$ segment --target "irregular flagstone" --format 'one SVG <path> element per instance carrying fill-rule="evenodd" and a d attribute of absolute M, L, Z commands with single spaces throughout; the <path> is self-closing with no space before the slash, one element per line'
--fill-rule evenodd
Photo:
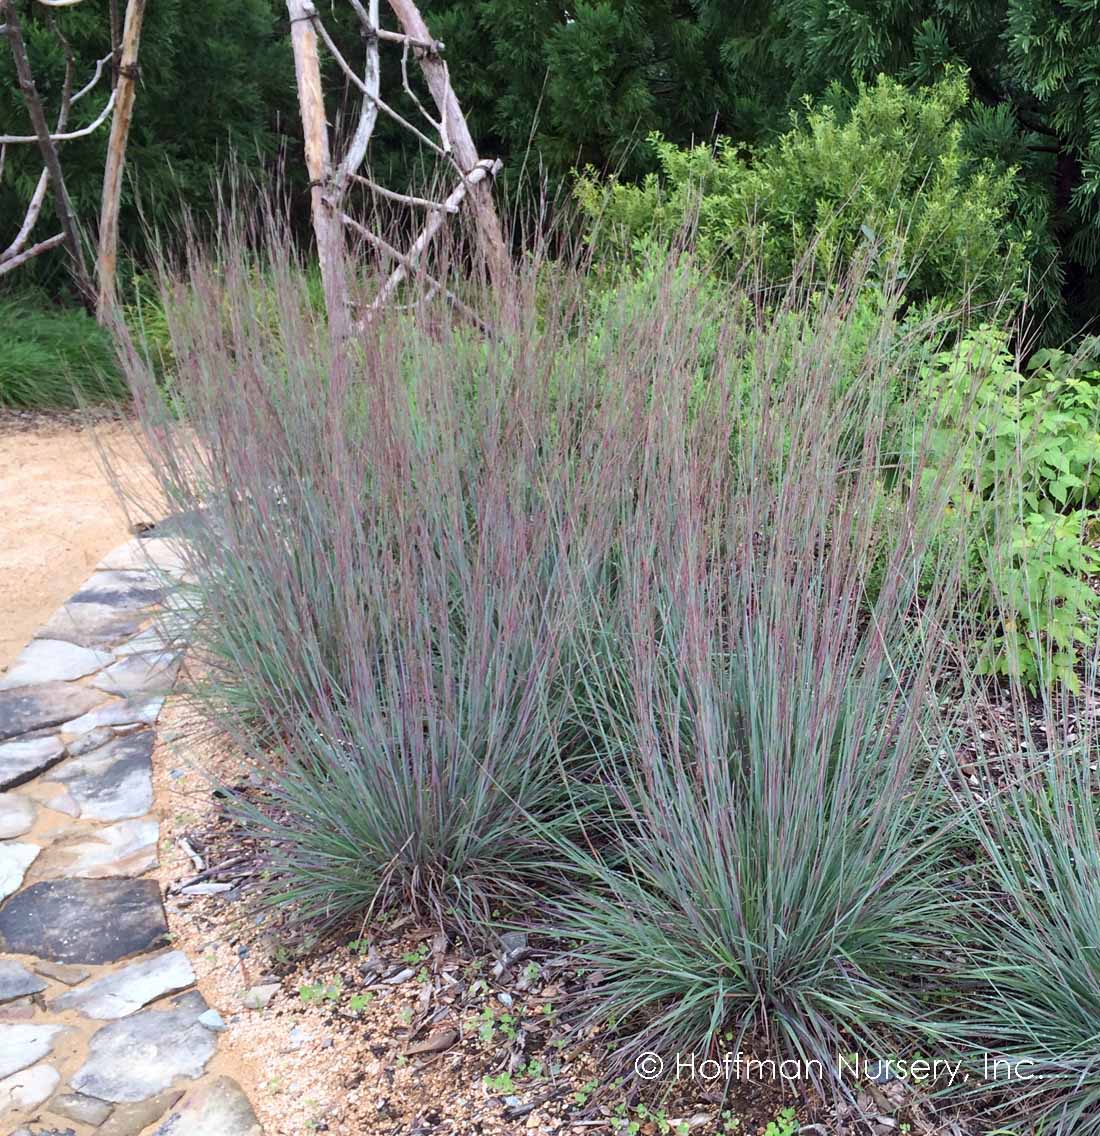
<path fill-rule="evenodd" d="M 98 1128 L 112 1113 L 112 1105 L 78 1093 L 64 1093 L 54 1098 L 50 1103 L 49 1112 L 68 1119 Z"/>
<path fill-rule="evenodd" d="M 82 715 L 106 701 L 103 693 L 90 687 L 64 682 L 55 682 L 32 686 L 24 686 L 0 691 L 0 741 L 57 725 Z M 0 778 L 4 764 L 0 760 Z M 0 788 L 11 787 L 0 783 Z"/>
<path fill-rule="evenodd" d="M 93 603 L 109 606 L 119 610 L 140 610 L 159 603 L 163 600 L 166 589 L 155 576 L 147 572 L 136 570 L 120 570 L 116 571 L 96 571 L 71 599 L 70 603 Z"/>
<path fill-rule="evenodd" d="M 110 1117 L 101 1128 L 96 1130 L 96 1136 L 137 1136 L 159 1120 L 183 1095 L 182 1090 L 175 1089 L 165 1092 L 141 1102 L 123 1103 L 114 1106 Z"/>
<path fill-rule="evenodd" d="M 250 1103 L 238 1084 L 231 1078 L 222 1076 L 189 1092 L 178 1106 L 155 1131 L 153 1136 L 211 1136 L 216 1133 L 220 1136 L 261 1136 L 262 1131 Z"/>
<path fill-rule="evenodd" d="M 21 886 L 27 870 L 41 852 L 41 847 L 36 844 L 6 841 L 0 844 L 0 901 L 13 893 Z"/>
<path fill-rule="evenodd" d="M 5 840 L 25 834 L 33 827 L 37 812 L 37 807 L 32 799 L 21 794 L 3 793 L 0 797 L 0 840 Z"/>
<path fill-rule="evenodd" d="M 121 969 L 78 988 L 68 991 L 49 1003 L 50 1011 L 76 1010 L 88 1017 L 103 1020 L 112 1020 L 127 1016 L 141 1009 L 145 1004 L 165 995 L 186 989 L 194 983 L 195 975 L 185 953 L 176 950 L 129 964 Z"/>
<path fill-rule="evenodd" d="M 180 541 L 163 537 L 141 537 L 132 540 L 109 553 L 96 567 L 100 571 L 139 570 L 146 571 L 153 568 L 166 573 L 176 574 L 182 572 L 186 566 Z"/>
<path fill-rule="evenodd" d="M 110 653 L 81 646 L 59 639 L 38 638 L 31 641 L 16 658 L 8 670 L 0 679 L 0 690 L 29 685 L 38 685 L 49 682 L 75 680 L 94 673 L 110 663 L 113 657 Z"/>
<path fill-rule="evenodd" d="M 93 686 L 110 693 L 131 697 L 138 695 L 163 693 L 172 687 L 181 661 L 181 654 L 176 651 L 156 651 L 125 656 L 104 670 L 93 682 Z"/>
<path fill-rule="evenodd" d="M 158 865 L 157 845 L 160 824 L 151 817 L 121 821 L 105 827 L 88 829 L 81 839 L 64 840 L 53 844 L 35 866 L 34 877 L 40 879 L 63 877 L 98 878 L 141 875 Z"/>
<path fill-rule="evenodd" d="M 56 736 L 48 735 L 39 737 L 0 743 L 0 790 L 7 791 L 32 779 L 61 760 L 65 754 L 65 747 Z"/>
<path fill-rule="evenodd" d="M 132 638 L 116 646 L 113 652 L 117 658 L 135 654 L 143 654 L 162 653 L 181 646 L 184 640 L 181 633 L 173 633 L 172 628 L 156 623 Z"/>
<path fill-rule="evenodd" d="M 31 996 L 24 996 L 7 1003 L 0 1005 L 0 1021 L 29 1021 L 35 1017 L 37 1008 Z"/>
<path fill-rule="evenodd" d="M 49 961 L 36 960 L 34 964 L 35 972 L 45 977 L 56 980 L 71 986 L 76 985 L 88 978 L 91 972 L 87 967 L 48 962 Z"/>
<path fill-rule="evenodd" d="M 98 726 L 79 736 L 74 740 L 67 743 L 66 747 L 70 756 L 75 757 L 81 756 L 113 740 L 116 736 L 113 730 L 107 726 Z"/>
<path fill-rule="evenodd" d="M 198 1015 L 206 1009 L 206 1003 L 196 991 L 177 998 L 175 1008 L 168 1010 L 144 1010 L 103 1027 L 91 1037 L 86 1062 L 71 1079 L 71 1086 L 79 1092 L 112 1102 L 140 1101 L 164 1091 L 179 1077 L 195 1079 L 200 1076 L 215 1050 L 214 1035 L 198 1022 Z"/>
<path fill-rule="evenodd" d="M 61 725 L 60 734 L 65 741 L 82 736 L 101 727 L 154 723 L 165 701 L 164 695 L 153 695 L 122 700 L 113 699 L 93 710 Z"/>
<path fill-rule="evenodd" d="M 0 911 L 0 949 L 63 963 L 101 964 L 118 961 L 162 945 L 168 932 L 158 884 L 153 880 L 75 879 L 47 881 L 30 885 L 12 897 Z"/>
<path fill-rule="evenodd" d="M 38 632 L 36 637 L 66 641 L 87 648 L 109 647 L 137 635 L 148 617 L 140 612 L 122 611 L 111 605 L 99 603 L 69 602 L 57 610 Z"/>
<path fill-rule="evenodd" d="M 17 1023 L 11 1024 L 0 1024 L 0 1077 L 7 1077 L 34 1064 L 52 1052 L 56 1036 L 67 1027 L 56 1025 Z"/>
<path fill-rule="evenodd" d="M 36 1108 L 49 1098 L 60 1082 L 60 1074 L 51 1065 L 40 1064 L 0 1080 L 0 1117 L 15 1109 L 26 1111 Z M 41 1136 L 49 1136 L 46 1132 Z"/>
<path fill-rule="evenodd" d="M 155 737 L 150 729 L 137 733 L 119 738 L 81 757 L 71 758 L 49 772 L 46 781 L 63 783 L 79 807 L 81 818 L 110 821 L 143 816 L 151 809 L 153 802 L 151 759 Z"/>
<path fill-rule="evenodd" d="M 13 999 L 40 992 L 47 988 L 47 984 L 18 961 L 9 959 L 0 959 L 0 1003 L 8 1002 Z"/>

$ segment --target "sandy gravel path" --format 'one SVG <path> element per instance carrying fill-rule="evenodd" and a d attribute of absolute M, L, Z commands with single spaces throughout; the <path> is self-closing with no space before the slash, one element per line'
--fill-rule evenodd
<path fill-rule="evenodd" d="M 144 481 L 145 465 L 138 445 L 126 423 L 104 422 L 93 427 L 77 425 L 70 420 L 39 419 L 29 426 L 26 419 L 0 415 L 0 673 L 4 670 L 35 631 L 79 585 L 108 551 L 128 540 L 128 520 L 103 472 L 98 448 L 100 444 Z"/>

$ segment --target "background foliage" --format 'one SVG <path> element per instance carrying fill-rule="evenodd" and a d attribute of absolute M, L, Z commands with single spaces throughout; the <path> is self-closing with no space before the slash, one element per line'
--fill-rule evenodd
<path fill-rule="evenodd" d="M 423 8 L 434 33 L 445 41 L 452 73 L 482 150 L 506 158 L 508 177 L 546 174 L 555 184 L 585 164 L 633 179 L 655 169 L 656 155 L 643 142 L 653 131 L 679 147 L 727 136 L 738 146 L 764 143 L 784 133 L 806 94 L 839 108 L 882 73 L 909 87 L 927 84 L 962 66 L 971 98 L 959 117 L 961 155 L 1016 174 L 1012 224 L 1027 237 L 1031 273 L 1043 294 L 1036 314 L 1049 321 L 1051 338 L 1078 332 L 1095 307 L 1100 251 L 1100 0 L 1009 0 L 892 0 L 869 7 L 851 0 L 777 0 L 748 7 L 704 0 L 585 0 L 569 7 L 543 0 L 424 0 Z M 246 170 L 260 170 L 285 151 L 294 178 L 301 166 L 285 10 L 280 0 L 246 0 L 229 6 L 212 0 L 166 0 L 149 9 L 131 157 L 131 177 L 153 219 L 166 217 L 177 190 L 200 215 L 209 206 L 211 178 L 234 151 Z M 80 59 L 104 53 L 107 0 L 88 0 L 79 8 L 58 15 Z M 424 176 L 424 157 L 393 131 L 381 129 L 371 161 L 389 180 Z M 85 205 L 98 197 L 102 139 L 75 142 L 68 155 L 74 196 Z M 0 223 L 9 228 L 38 168 L 32 156 L 14 155 L 0 190 Z M 59 58 L 40 26 L 42 13 L 27 11 L 36 66 L 52 85 L 59 80 Z M 22 123 L 7 57 L 0 59 L 0 123 Z M 325 6 L 324 16 L 342 42 L 353 48 L 355 32 L 339 7 Z M 135 210 L 126 212 L 128 236 L 136 235 Z"/>

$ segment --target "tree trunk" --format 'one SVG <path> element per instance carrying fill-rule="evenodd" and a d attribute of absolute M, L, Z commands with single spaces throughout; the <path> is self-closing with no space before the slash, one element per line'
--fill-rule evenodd
<path fill-rule="evenodd" d="M 51 138 L 50 131 L 34 80 L 21 30 L 17 0 L 4 0 L 0 10 L 3 14 L 19 85 L 38 143 L 43 162 L 52 183 L 54 207 L 70 258 L 72 274 L 88 306 L 94 302 L 94 290 L 86 269 L 79 232 L 64 178 L 56 145 Z"/>
<path fill-rule="evenodd" d="M 126 11 L 120 59 L 117 70 L 117 96 L 108 145 L 102 193 L 97 265 L 98 279 L 97 316 L 102 323 L 106 319 L 115 302 L 119 211 L 128 135 L 136 96 L 137 64 L 141 30 L 146 0 L 128 0 Z"/>
<path fill-rule="evenodd" d="M 432 97 L 447 128 L 455 159 L 463 176 L 470 174 L 479 164 L 479 156 L 457 97 L 450 83 L 446 67 L 437 54 L 422 47 L 415 47 L 415 51 Z M 479 244 L 494 288 L 505 302 L 511 294 L 513 282 L 512 264 L 493 199 L 493 178 L 487 178 L 470 187 L 469 199 L 473 207 Z M 432 36 L 414 0 L 388 0 L 406 35 L 423 43 L 433 43 Z"/>
<path fill-rule="evenodd" d="M 311 210 L 331 335 L 334 340 L 343 341 L 350 334 L 351 326 L 347 286 L 345 242 L 341 209 L 332 194 L 332 166 L 322 88 L 317 35 L 311 19 L 313 7 L 309 0 L 286 0 L 290 18 L 300 110 L 304 136 L 306 164 L 311 184 Z"/>

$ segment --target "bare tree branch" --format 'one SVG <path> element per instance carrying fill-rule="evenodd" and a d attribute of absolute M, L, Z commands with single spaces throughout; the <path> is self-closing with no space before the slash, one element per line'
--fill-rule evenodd
<path fill-rule="evenodd" d="M 458 206 L 451 207 L 443 203 L 393 191 L 382 186 L 361 175 L 352 175 L 352 180 L 365 186 L 373 193 L 384 198 L 398 203 L 435 210 L 442 210 L 449 213 L 459 213 Z"/>
<path fill-rule="evenodd" d="M 59 233 L 34 245 L 20 254 L 0 261 L 0 276 L 13 270 L 41 253 L 57 247 L 65 243 L 66 238 L 64 233 Z"/>
<path fill-rule="evenodd" d="M 479 163 L 480 159 L 466 120 L 450 82 L 448 70 L 438 53 L 419 46 L 415 51 L 428 87 L 450 136 L 453 159 L 463 175 L 469 175 Z M 477 228 L 480 248 L 494 286 L 503 303 L 509 304 L 514 284 L 511 259 L 504 242 L 502 227 L 493 202 L 491 180 L 484 180 L 469 193 Z M 388 0 L 405 34 L 413 39 L 430 43 L 431 37 L 426 24 L 414 0 Z"/>
<path fill-rule="evenodd" d="M 416 266 L 427 247 L 444 223 L 446 213 L 439 211 L 432 215 L 397 267 L 383 285 L 373 306 L 379 306 L 387 302 L 407 275 L 410 266 Z M 502 167 L 501 161 L 481 160 L 445 200 L 444 206 L 457 208 L 468 192 L 487 178 L 492 179 Z"/>
<path fill-rule="evenodd" d="M 93 293 L 86 269 L 78 229 L 60 164 L 56 142 L 51 136 L 35 83 L 22 33 L 17 7 L 11 0 L 3 0 L 7 27 L 7 34 L 19 83 L 43 161 L 54 187 L 53 201 L 65 244 L 69 252 L 75 280 L 89 303 L 93 301 Z"/>
<path fill-rule="evenodd" d="M 345 243 L 340 207 L 331 192 L 332 165 L 323 95 L 318 47 L 318 23 L 312 3 L 307 0 L 285 0 L 290 19 L 299 103 L 303 127 L 306 163 L 311 185 L 311 212 L 331 334 L 334 342 L 341 343 L 350 335 Z"/>
<path fill-rule="evenodd" d="M 366 31 L 366 58 L 364 68 L 363 86 L 367 97 L 363 101 L 358 126 L 347 153 L 336 174 L 341 190 L 346 187 L 347 179 L 356 173 L 365 158 L 368 146 L 378 117 L 381 76 L 378 37 Z M 378 17 L 378 0 L 369 0 L 370 10 L 368 17 L 377 25 Z"/>
<path fill-rule="evenodd" d="M 117 80 L 111 94 L 111 101 L 117 98 L 118 107 L 111 125 L 104 170 L 97 255 L 97 317 L 101 322 L 106 320 L 115 300 L 115 285 L 120 203 L 127 142 L 136 96 L 137 67 L 141 32 L 146 0 L 127 0 Z"/>
<path fill-rule="evenodd" d="M 345 213 L 342 220 L 366 241 L 376 247 L 386 256 L 393 260 L 405 274 L 413 273 L 430 286 L 430 295 L 439 292 L 459 311 L 487 333 L 491 333 L 491 329 L 476 312 L 437 279 L 383 238 L 374 233 Z M 372 312 L 380 309 L 383 303 L 380 295 L 369 305 Z"/>
<path fill-rule="evenodd" d="M 364 82 L 349 65 L 329 35 L 312 4 L 307 4 L 312 13 L 312 19 L 324 43 L 341 69 L 353 84 L 386 115 L 412 133 L 424 144 L 440 155 L 446 156 L 446 152 L 436 143 L 394 109 L 370 91 Z"/>
<path fill-rule="evenodd" d="M 49 141 L 53 143 L 72 141 L 85 137 L 95 132 L 110 115 L 114 108 L 116 100 L 116 92 L 112 91 L 104 108 L 94 121 L 83 127 L 74 131 L 50 134 L 46 136 Z M 22 144 L 37 143 L 41 145 L 42 139 L 37 135 L 24 136 L 0 135 L 0 144 Z"/>

